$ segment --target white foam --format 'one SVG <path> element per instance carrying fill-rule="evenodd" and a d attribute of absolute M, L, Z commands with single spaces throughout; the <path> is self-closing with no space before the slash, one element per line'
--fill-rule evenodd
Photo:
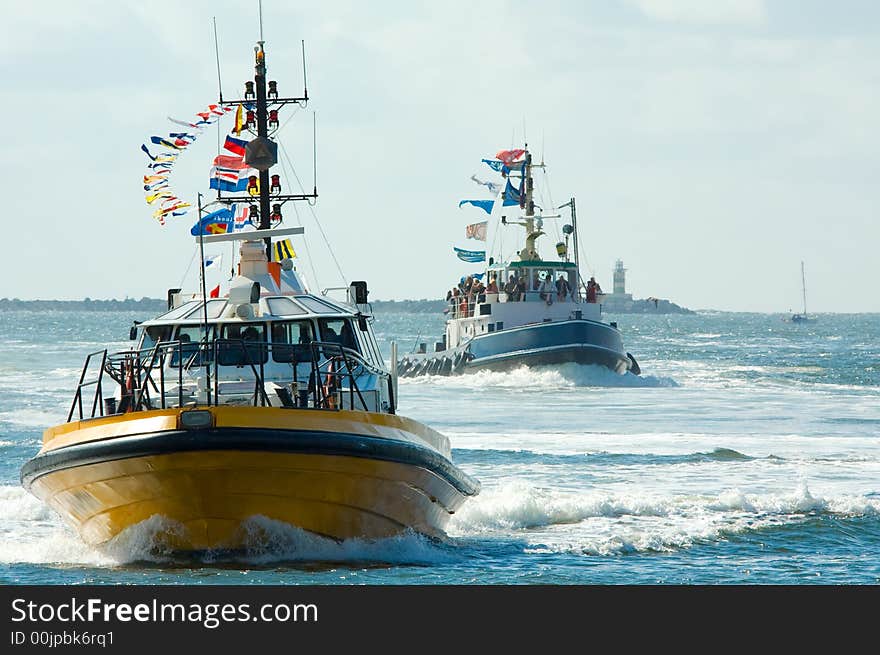
<path fill-rule="evenodd" d="M 299 528 L 261 516 L 254 516 L 243 525 L 249 536 L 246 560 L 255 563 L 264 563 L 280 561 L 342 561 L 377 562 L 405 564 L 434 564 L 453 560 L 451 553 L 426 537 L 409 531 L 397 536 L 377 540 L 351 539 L 340 542 L 313 534 Z"/>
<path fill-rule="evenodd" d="M 530 367 L 524 366 L 505 372 L 489 371 L 485 370 L 453 376 L 420 376 L 412 378 L 401 378 L 401 384 L 424 385 L 480 390 L 490 387 L 495 387 L 527 392 L 539 389 L 566 387 L 671 387 L 678 386 L 677 382 L 671 378 L 646 375 L 635 375 L 629 372 L 619 374 L 605 367 L 597 365 L 584 365 L 569 363 L 551 367 L 539 366 Z"/>
<path fill-rule="evenodd" d="M 494 531 L 507 531 L 576 523 L 592 517 L 619 517 L 625 515 L 648 516 L 664 516 L 670 513 L 669 500 L 660 497 L 612 494 L 596 491 L 584 493 L 561 492 L 522 481 L 513 481 L 483 492 L 475 498 L 468 500 L 453 518 L 450 527 L 450 534 L 471 535 Z"/>
<path fill-rule="evenodd" d="M 90 548 L 70 529 L 63 525 L 58 517 L 45 505 L 20 487 L 0 486 L 0 562 L 7 563 L 108 565 L 113 562 Z"/>
<path fill-rule="evenodd" d="M 793 523 L 812 513 L 827 513 L 849 517 L 880 515 L 880 499 L 848 495 L 826 498 L 814 496 L 803 481 L 790 493 L 747 494 L 737 489 L 726 490 L 715 496 L 676 494 L 633 494 L 602 490 L 586 492 L 562 492 L 515 480 L 487 490 L 471 500 L 454 516 L 449 533 L 459 538 L 503 536 L 525 540 L 525 552 L 563 552 L 604 555 L 628 552 L 666 551 L 690 547 L 698 541 L 717 540 L 723 536 Z"/>

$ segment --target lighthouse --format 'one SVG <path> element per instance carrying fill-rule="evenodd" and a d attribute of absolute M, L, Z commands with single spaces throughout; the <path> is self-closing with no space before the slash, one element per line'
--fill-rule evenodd
<path fill-rule="evenodd" d="M 618 259 L 613 270 L 613 295 L 623 297 L 627 296 L 626 291 L 625 277 L 626 271 L 622 260 Z"/>

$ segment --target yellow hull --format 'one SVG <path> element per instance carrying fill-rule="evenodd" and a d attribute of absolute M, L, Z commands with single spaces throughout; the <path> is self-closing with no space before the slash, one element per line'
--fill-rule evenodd
<path fill-rule="evenodd" d="M 214 426 L 203 430 L 180 429 L 177 409 L 135 413 L 47 429 L 44 448 L 23 470 L 23 483 L 76 528 L 88 544 L 102 545 L 125 530 L 157 515 L 175 527 L 161 537 L 162 545 L 176 550 L 239 549 L 254 545 L 253 518 L 263 517 L 335 539 L 376 539 L 398 534 L 408 529 L 432 536 L 442 536 L 447 520 L 469 495 L 476 493 L 479 485 L 449 463 L 445 437 L 407 418 L 363 412 L 329 412 L 243 407 L 212 407 Z"/>

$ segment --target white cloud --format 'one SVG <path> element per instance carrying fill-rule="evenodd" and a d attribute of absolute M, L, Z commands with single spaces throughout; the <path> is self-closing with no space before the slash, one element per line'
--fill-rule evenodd
<path fill-rule="evenodd" d="M 630 0 L 634 5 L 647 16 L 660 21 L 696 24 L 724 24 L 760 26 L 766 22 L 766 13 L 763 0 Z"/>

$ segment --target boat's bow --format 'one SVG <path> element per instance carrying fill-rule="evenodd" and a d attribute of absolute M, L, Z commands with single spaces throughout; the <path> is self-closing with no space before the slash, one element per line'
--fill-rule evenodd
<path fill-rule="evenodd" d="M 202 407 L 131 413 L 62 425 L 47 430 L 44 448 L 22 468 L 22 483 L 74 525 L 86 542 L 96 545 L 106 543 L 126 529 L 158 516 L 175 528 L 163 536 L 171 548 L 183 550 L 247 548 L 249 520 L 264 517 L 334 539 L 387 537 L 407 530 L 442 537 L 445 523 L 467 497 L 478 493 L 479 483 L 451 463 L 448 439 L 416 421 L 395 415 L 343 410 L 337 412 L 259 407 Z"/>

